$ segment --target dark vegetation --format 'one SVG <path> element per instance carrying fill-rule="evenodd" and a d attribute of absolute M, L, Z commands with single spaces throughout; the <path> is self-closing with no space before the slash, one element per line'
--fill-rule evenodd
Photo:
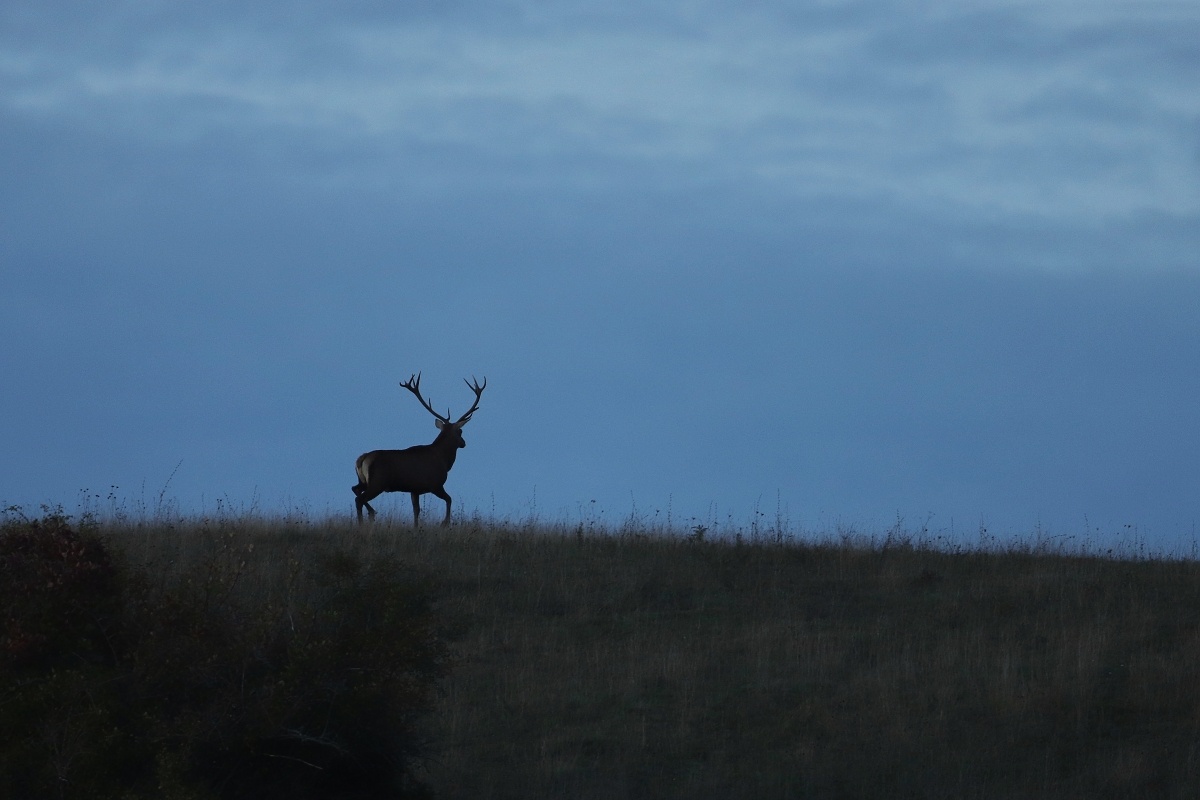
<path fill-rule="evenodd" d="M 446 798 L 806 798 L 1188 798 L 1200 796 L 1200 565 L 1193 560 L 1083 555 L 1032 545 L 947 552 L 910 537 L 804 543 L 766 536 L 726 541 L 689 537 L 471 521 L 448 530 L 244 519 L 161 525 L 110 523 L 81 535 L 55 516 L 8 524 L 0 551 L 5 615 L 0 637 L 0 797 L 389 797 L 424 791 Z"/>
<path fill-rule="evenodd" d="M 424 796 L 410 769 L 423 744 L 416 725 L 445 662 L 446 649 L 434 632 L 427 587 L 392 557 L 367 556 L 275 530 L 203 523 L 188 531 L 154 530 L 105 537 L 73 528 L 60 513 L 7 524 L 0 537 L 0 798 L 376 798 Z"/>

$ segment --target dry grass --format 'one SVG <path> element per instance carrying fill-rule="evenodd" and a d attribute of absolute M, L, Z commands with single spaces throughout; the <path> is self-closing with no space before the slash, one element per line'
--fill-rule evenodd
<path fill-rule="evenodd" d="M 49 798 L 192 800 L 234 799 L 355 800 L 428 796 L 412 768 L 425 749 L 424 719 L 449 657 L 432 609 L 428 583 L 382 552 L 347 546 L 329 536 L 245 522 L 201 522 L 184 528 L 161 526 L 78 531 L 59 513 L 0 524 L 0 797 L 22 800 Z"/>
<path fill-rule="evenodd" d="M 1019 798 L 1194 797 L 1200 789 L 1200 564 L 1178 560 L 1127 560 L 1022 552 L 942 552 L 917 546 L 708 542 L 652 535 L 604 535 L 534 526 L 492 525 L 477 520 L 448 530 L 234 521 L 220 535 L 232 538 L 242 586 L 286 586 L 282 576 L 315 543 L 395 556 L 432 584 L 454 664 L 428 724 L 435 746 L 424 777 L 439 796 L 450 798 L 887 797 Z M 152 527 L 109 530 L 125 551 L 182 578 L 212 555 L 212 539 L 186 527 L 167 533 Z"/>

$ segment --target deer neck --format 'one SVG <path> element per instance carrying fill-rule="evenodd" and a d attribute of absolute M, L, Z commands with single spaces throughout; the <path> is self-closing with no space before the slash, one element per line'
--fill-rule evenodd
<path fill-rule="evenodd" d="M 431 445 L 442 457 L 448 470 L 452 467 L 456 459 L 458 447 L 456 442 L 453 437 L 447 434 L 440 434 Z"/>

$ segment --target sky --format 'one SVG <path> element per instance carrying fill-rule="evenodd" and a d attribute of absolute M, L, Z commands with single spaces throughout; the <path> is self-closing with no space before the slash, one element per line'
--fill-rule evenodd
<path fill-rule="evenodd" d="M 1168 549 L 1195 543 L 1200 495 L 1200 3 L 1043 0 L 1036 2 L 605 2 L 93 3 L 8 0 L 0 14 L 0 504 L 154 508 L 164 500 L 187 514 L 242 509 L 321 516 L 353 514 L 354 458 L 364 451 L 433 441 L 433 418 L 398 384 L 420 370 L 427 398 L 458 416 L 473 399 L 462 378 L 489 381 L 447 488 L 463 512 L 612 523 L 635 517 L 679 526 L 783 520 L 795 531 L 926 529 L 959 536 L 1131 537 Z M 387 495 L 380 510 L 408 514 L 407 496 Z"/>

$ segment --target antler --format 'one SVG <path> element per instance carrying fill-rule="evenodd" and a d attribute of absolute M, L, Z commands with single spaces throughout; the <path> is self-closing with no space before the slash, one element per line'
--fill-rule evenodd
<path fill-rule="evenodd" d="M 419 385 L 421 373 L 410 375 L 410 379 L 406 382 L 399 384 L 413 393 L 427 410 L 434 416 L 445 424 L 449 424 L 449 420 L 448 416 L 443 416 L 434 411 L 430 403 L 423 398 L 419 390 Z"/>
<path fill-rule="evenodd" d="M 449 409 L 446 417 L 435 412 L 432 406 L 421 394 L 419 388 L 421 373 L 410 376 L 409 381 L 399 384 L 414 394 L 425 408 L 434 416 L 443 423 L 449 425 Z M 453 424 L 459 427 L 466 424 L 477 409 L 483 392 L 487 385 L 486 376 L 481 386 L 472 375 L 471 382 L 464 381 L 475 394 L 475 401 L 471 408 Z"/>
<path fill-rule="evenodd" d="M 461 427 L 466 424 L 477 409 L 480 401 L 483 390 L 486 388 L 487 382 L 485 377 L 482 385 L 472 376 L 471 382 L 464 381 L 474 393 L 476 397 L 473 405 L 455 424 Z"/>

